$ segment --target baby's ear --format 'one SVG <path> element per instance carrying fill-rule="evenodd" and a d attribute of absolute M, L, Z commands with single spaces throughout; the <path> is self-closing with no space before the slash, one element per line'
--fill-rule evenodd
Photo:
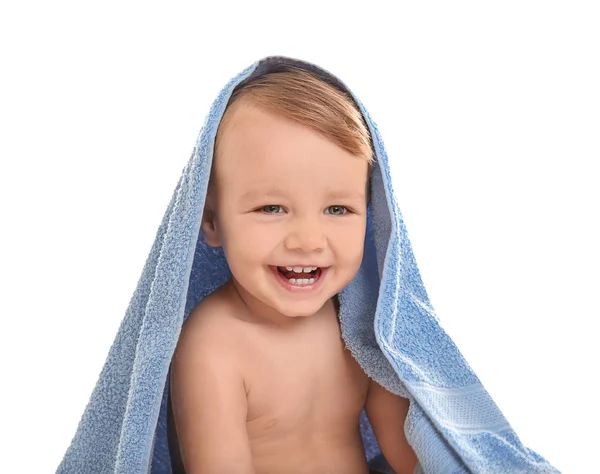
<path fill-rule="evenodd" d="M 206 243 L 210 246 L 215 247 L 220 247 L 221 244 L 218 233 L 218 229 L 216 223 L 216 218 L 215 213 L 213 209 L 212 203 L 208 196 L 204 207 L 202 219 L 201 224 L 201 229 L 203 233 Z"/>

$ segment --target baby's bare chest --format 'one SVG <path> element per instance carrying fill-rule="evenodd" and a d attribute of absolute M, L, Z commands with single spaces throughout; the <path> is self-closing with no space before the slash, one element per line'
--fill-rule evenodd
<path fill-rule="evenodd" d="M 246 387 L 248 391 L 248 408 L 247 425 L 250 436 L 312 436 L 319 435 L 335 437 L 342 433 L 352 433 L 365 402 L 368 385 L 367 377 L 344 345 L 336 318 L 332 318 L 304 331 L 282 337 L 272 334 L 259 335 L 253 342 L 254 346 L 246 362 Z"/>

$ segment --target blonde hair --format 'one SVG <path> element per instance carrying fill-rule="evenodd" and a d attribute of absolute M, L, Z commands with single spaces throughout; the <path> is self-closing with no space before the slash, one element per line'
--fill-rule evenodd
<path fill-rule="evenodd" d="M 355 156 L 362 157 L 368 162 L 370 171 L 374 161 L 370 135 L 361 112 L 350 96 L 305 70 L 290 65 L 282 67 L 280 71 L 268 73 L 239 86 L 233 92 L 222 119 L 221 124 L 226 121 L 230 113 L 231 105 L 245 97 L 249 98 L 258 106 L 303 124 L 325 137 Z M 214 150 L 215 156 L 220 142 L 218 132 Z"/>

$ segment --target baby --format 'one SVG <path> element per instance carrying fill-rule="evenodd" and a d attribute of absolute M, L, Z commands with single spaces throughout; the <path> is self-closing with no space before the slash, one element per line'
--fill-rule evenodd
<path fill-rule="evenodd" d="M 289 67 L 282 72 L 267 74 L 235 90 L 219 126 L 201 233 L 209 246 L 222 246 L 233 278 L 198 304 L 185 323 L 171 365 L 171 403 L 181 457 L 187 474 L 294 474 L 298 473 L 365 474 L 369 473 L 359 428 L 359 415 L 364 407 L 384 456 L 398 474 L 412 474 L 418 461 L 402 430 L 410 401 L 391 393 L 367 377 L 343 343 L 339 324 L 337 293 L 351 281 L 361 265 L 365 235 L 372 151 L 369 133 L 359 110 L 349 96 L 305 71 Z"/>

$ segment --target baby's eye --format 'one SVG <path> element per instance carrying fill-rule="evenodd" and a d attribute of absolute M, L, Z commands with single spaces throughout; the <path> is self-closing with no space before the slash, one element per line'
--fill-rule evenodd
<path fill-rule="evenodd" d="M 347 213 L 348 212 L 350 212 L 349 209 L 344 206 L 342 206 L 335 205 L 327 208 L 328 210 L 332 210 L 333 211 L 329 213 L 331 214 L 336 215 L 343 215 Z"/>
<path fill-rule="evenodd" d="M 280 205 L 268 205 L 261 208 L 261 211 L 263 211 L 270 214 L 276 214 L 278 209 L 282 209 L 282 206 Z"/>

